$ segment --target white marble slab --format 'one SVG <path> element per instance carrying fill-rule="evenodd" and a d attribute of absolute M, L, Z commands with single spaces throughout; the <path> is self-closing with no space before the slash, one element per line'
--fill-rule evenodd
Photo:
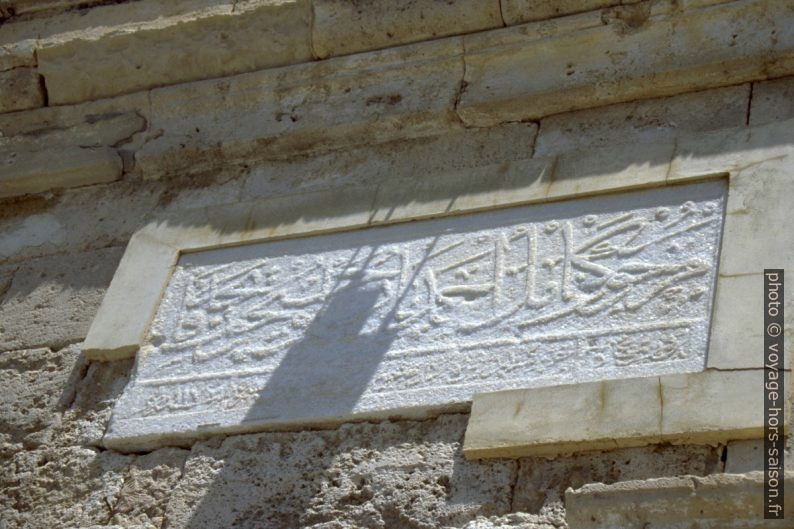
<path fill-rule="evenodd" d="M 412 416 L 465 403 L 477 392 L 699 370 L 704 366 L 726 190 L 724 181 L 710 182 L 486 212 L 327 235 L 261 243 L 182 255 L 140 354 L 135 374 L 115 408 L 106 442 L 119 446 L 151 443 L 153 439 L 206 432 L 243 431 L 295 423 L 323 423 L 359 417 Z"/>

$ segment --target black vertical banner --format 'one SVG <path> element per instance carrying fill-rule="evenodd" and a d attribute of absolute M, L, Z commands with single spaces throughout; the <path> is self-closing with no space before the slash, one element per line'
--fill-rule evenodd
<path fill-rule="evenodd" d="M 764 497 L 764 519 L 781 519 L 785 516 L 783 510 L 784 492 L 784 451 L 785 441 L 783 435 L 785 396 L 783 375 L 784 363 L 784 269 L 764 269 L 764 408 L 765 417 L 764 434 L 764 468 L 765 474 Z"/>

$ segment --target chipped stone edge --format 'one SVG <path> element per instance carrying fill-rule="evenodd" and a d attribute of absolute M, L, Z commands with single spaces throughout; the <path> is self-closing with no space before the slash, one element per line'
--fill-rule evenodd
<path fill-rule="evenodd" d="M 563 154 L 556 157 L 538 158 L 434 175 L 423 180 L 395 179 L 377 186 L 341 188 L 184 211 L 151 222 L 135 233 L 128 246 L 84 342 L 83 349 L 89 359 L 106 361 L 132 357 L 142 344 L 180 254 L 277 239 L 314 235 L 506 207 L 568 199 L 597 194 L 669 185 L 728 176 L 730 189 L 746 167 L 794 151 L 794 119 L 770 124 L 685 135 L 667 145 L 651 144 L 646 145 L 628 144 Z M 730 256 L 722 252 L 717 283 L 718 290 Z M 707 367 L 718 364 L 720 352 L 709 350 Z M 653 149 L 654 163 L 642 156 L 646 149 Z M 727 214 L 724 229 L 726 233 L 735 216 Z M 759 262 L 758 271 L 771 264 Z M 620 169 L 616 170 L 615 160 L 621 161 Z M 582 177 L 583 167 L 589 175 Z"/>

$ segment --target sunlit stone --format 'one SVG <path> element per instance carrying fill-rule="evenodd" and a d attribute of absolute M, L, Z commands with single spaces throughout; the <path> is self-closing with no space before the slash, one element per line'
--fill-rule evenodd
<path fill-rule="evenodd" d="M 475 392 L 698 370 L 704 365 L 726 190 L 723 181 L 537 205 L 319 236 L 269 242 L 182 255 L 138 359 L 136 373 L 116 407 L 107 441 L 121 445 L 195 433 L 250 430 L 293 423 L 333 422 L 354 417 L 413 416 L 466 403 Z"/>

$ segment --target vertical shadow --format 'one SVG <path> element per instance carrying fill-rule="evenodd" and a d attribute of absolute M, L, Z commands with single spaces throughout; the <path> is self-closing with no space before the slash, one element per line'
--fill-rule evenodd
<path fill-rule="evenodd" d="M 364 327 L 378 300 L 384 294 L 378 282 L 365 280 L 364 270 L 360 269 L 347 277 L 345 284 L 335 290 L 319 312 L 302 334 L 302 338 L 290 347 L 280 363 L 270 376 L 266 385 L 245 420 L 249 421 L 300 418 L 307 419 L 350 414 L 364 392 L 395 337 L 394 333 L 388 331 L 388 319 L 382 322 L 375 332 L 364 333 Z"/>

